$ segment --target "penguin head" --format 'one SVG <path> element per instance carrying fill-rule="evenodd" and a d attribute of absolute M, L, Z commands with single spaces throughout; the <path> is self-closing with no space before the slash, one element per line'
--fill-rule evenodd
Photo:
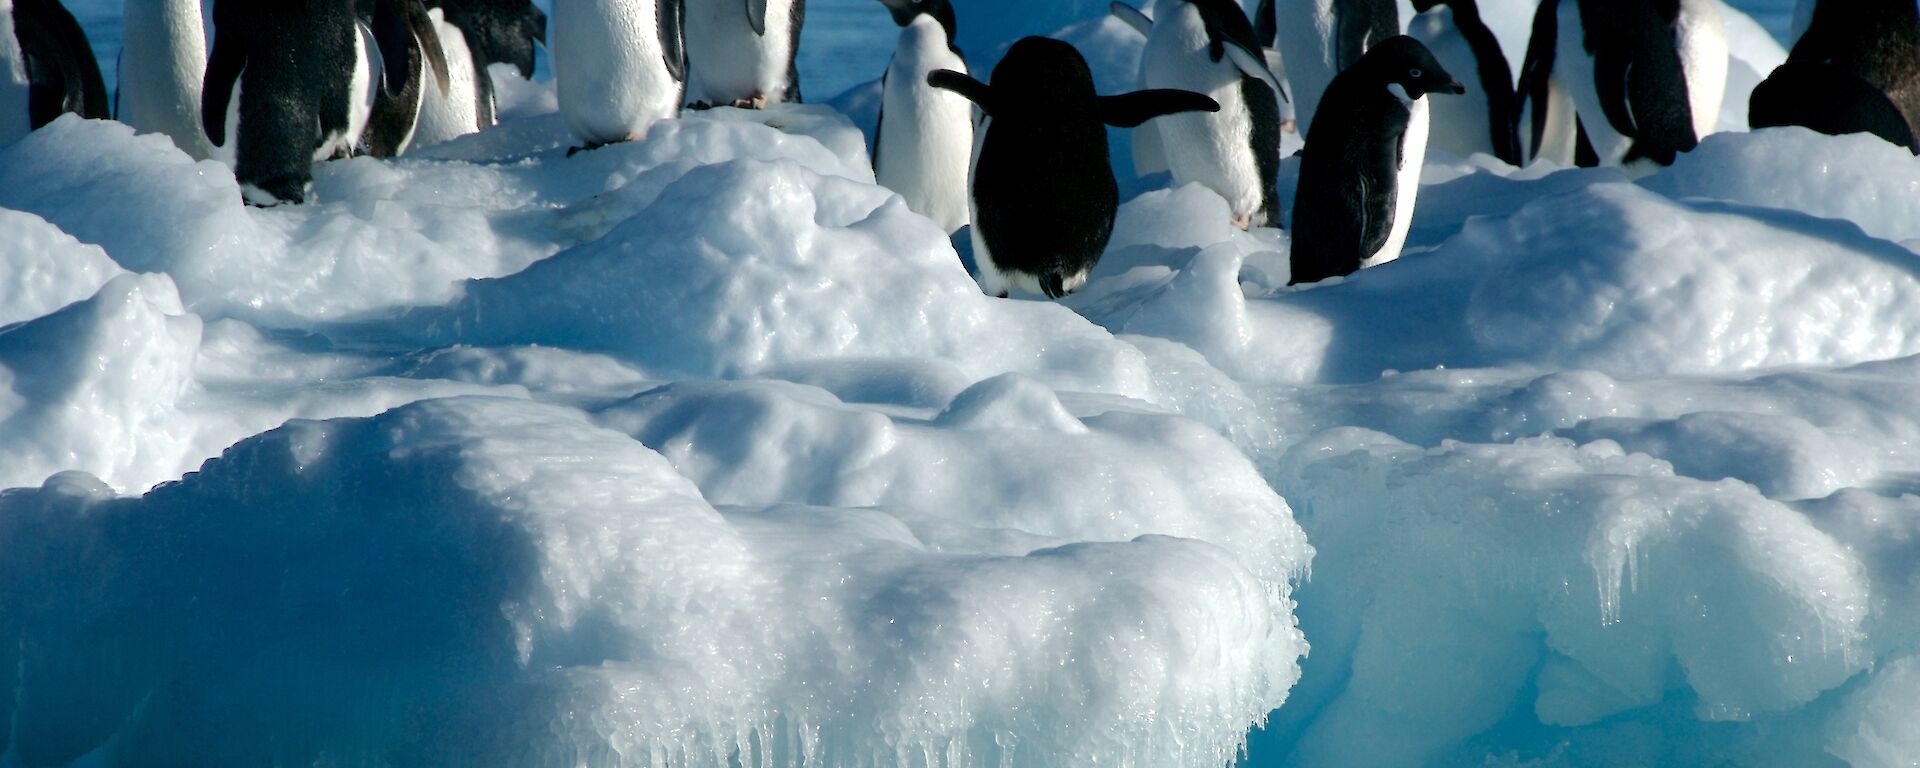
<path fill-rule="evenodd" d="M 993 69 L 990 82 L 998 102 L 1008 107 L 1044 110 L 1050 107 L 1069 111 L 1092 110 L 1096 95 L 1091 71 L 1080 52 L 1069 43 L 1047 37 L 1029 36 L 1015 42 Z"/>
<path fill-rule="evenodd" d="M 1390 88 L 1397 87 L 1408 100 L 1417 99 L 1434 92 L 1454 94 L 1465 94 L 1465 87 L 1443 68 L 1427 47 L 1411 37 L 1402 35 L 1385 39 L 1366 52 L 1349 70 L 1359 77 L 1378 82 Z"/>
<path fill-rule="evenodd" d="M 925 15 L 931 17 L 940 23 L 945 29 L 950 42 L 956 38 L 957 34 L 956 16 L 949 0 L 879 0 L 887 8 L 896 24 L 904 28 L 913 22 L 918 16 Z"/>

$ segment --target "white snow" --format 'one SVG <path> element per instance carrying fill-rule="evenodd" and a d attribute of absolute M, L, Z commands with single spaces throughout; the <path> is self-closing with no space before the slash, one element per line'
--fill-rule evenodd
<path fill-rule="evenodd" d="M 874 183 L 861 132 L 879 92 L 870 85 L 825 105 L 707 110 L 657 124 L 644 139 L 573 155 L 550 86 L 497 74 L 503 123 L 399 159 L 324 163 L 308 205 L 247 209 L 228 170 L 114 123 L 65 118 L 0 151 L 0 489 L 0 766 L 149 764 L 824 765 L 836 766 L 1911 765 L 1920 742 L 1920 348 L 1919 159 L 1870 137 L 1827 137 L 1793 129 L 1720 134 L 1650 178 L 1431 155 L 1403 258 L 1340 280 L 1289 288 L 1286 233 L 1234 230 L 1215 192 L 1131 176 L 1124 143 L 1113 150 L 1129 198 L 1086 289 L 1058 303 L 984 297 L 941 228 Z M 1095 4 L 996 4 L 960 13 L 974 62 L 1018 34 L 1055 30 L 1085 47 L 1104 93 L 1131 89 L 1140 42 Z M 1730 110 L 1778 48 L 1730 10 Z M 1281 165 L 1281 205 L 1290 208 L 1298 160 Z"/>

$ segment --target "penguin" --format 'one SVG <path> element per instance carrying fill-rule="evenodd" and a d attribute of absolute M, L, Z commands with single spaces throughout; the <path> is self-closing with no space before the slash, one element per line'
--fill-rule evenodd
<path fill-rule="evenodd" d="M 400 155 L 411 145 L 417 123 L 429 86 L 426 77 L 431 74 L 433 84 L 443 93 L 450 89 L 448 64 L 430 15 L 421 0 L 360 0 L 361 23 L 370 26 L 379 49 L 381 86 L 376 90 L 373 108 L 360 141 L 360 151 L 375 157 L 388 158 Z"/>
<path fill-rule="evenodd" d="M 554 0 L 552 22 L 552 63 L 559 107 L 580 144 L 567 153 L 643 137 L 653 122 L 676 116 L 685 95 L 688 62 L 681 37 L 682 0 Z"/>
<path fill-rule="evenodd" d="M 882 82 L 882 102 L 876 127 L 872 160 L 877 182 L 901 195 L 911 209 L 935 220 L 949 235 L 969 223 L 967 177 L 973 142 L 972 105 L 957 94 L 928 86 L 927 75 L 937 69 L 967 74 L 965 58 L 953 43 L 957 20 L 948 0 L 881 0 L 902 30 Z"/>
<path fill-rule="evenodd" d="M 123 0 L 123 45 L 117 64 L 118 75 L 115 102 L 115 118 L 141 132 L 159 133 L 168 136 L 180 150 L 196 160 L 211 158 L 211 148 L 199 121 L 202 80 L 206 69 L 206 37 L 199 0 Z"/>
<path fill-rule="evenodd" d="M 370 28 L 360 23 L 354 0 L 214 0 L 214 39 L 204 83 L 200 117 L 216 158 L 234 169 L 245 202 L 259 206 L 302 202 L 312 182 L 311 164 L 351 153 L 359 143 L 381 88 L 381 45 Z M 405 48 L 405 40 L 388 40 L 386 48 Z"/>
<path fill-rule="evenodd" d="M 1381 42 L 1329 84 L 1312 128 L 1320 138 L 1303 154 L 1293 211 L 1290 284 L 1313 282 L 1394 260 L 1399 256 L 1410 228 L 1429 128 L 1428 93 L 1463 94 L 1466 88 L 1451 76 L 1423 45 L 1411 37 L 1397 36 Z"/>
<path fill-rule="evenodd" d="M 805 11 L 804 0 L 690 0 L 686 6 L 685 31 L 687 58 L 692 78 L 688 90 L 702 105 L 729 105 L 746 108 L 761 108 L 770 102 L 802 102 L 795 60 Z"/>
<path fill-rule="evenodd" d="M 1474 89 L 1460 99 L 1441 99 L 1430 106 L 1432 129 L 1428 144 L 1460 157 L 1483 152 L 1515 167 L 1522 163 L 1518 133 L 1518 112 L 1513 73 L 1497 39 L 1481 18 L 1476 0 L 1414 0 L 1413 6 L 1419 15 L 1411 22 L 1409 35 L 1423 43 L 1449 72 L 1476 74 Z"/>
<path fill-rule="evenodd" d="M 1302 131 L 1310 132 L 1313 115 L 1323 92 L 1338 73 L 1353 65 L 1372 45 L 1401 33 L 1397 0 L 1261 0 L 1255 13 L 1256 37 L 1264 43 L 1271 41 L 1286 61 L 1297 124 Z"/>
<path fill-rule="evenodd" d="M 1568 102 L 1601 163 L 1613 165 L 1645 162 L 1668 166 L 1678 153 L 1692 149 L 1714 127 L 1724 95 L 1728 63 L 1723 21 L 1716 0 L 1544 0 L 1538 8 L 1527 63 L 1523 65 L 1522 88 L 1534 113 L 1530 122 L 1543 126 L 1537 147 L 1573 147 L 1574 121 L 1553 114 L 1555 105 L 1539 101 L 1536 96 L 1559 101 L 1562 110 Z M 1541 76 L 1552 80 L 1545 87 L 1538 83 Z M 1567 95 L 1554 97 L 1556 87 Z"/>
<path fill-rule="evenodd" d="M 1756 87 L 1750 96 L 1749 121 L 1753 128 L 1798 124 L 1831 135 L 1866 131 L 1920 155 L 1920 44 L 1920 14 L 1912 0 L 1828 0 L 1815 4 L 1805 32 L 1796 42 L 1787 60 Z"/>
<path fill-rule="evenodd" d="M 1112 96 L 1097 96 L 1085 58 L 1069 43 L 1042 37 L 1027 37 L 1015 42 L 995 67 L 988 85 L 956 71 L 936 70 L 926 77 L 931 86 L 960 94 L 981 109 L 970 171 L 971 238 L 983 291 L 1004 298 L 1012 287 L 1056 299 L 1082 287 L 1111 234 L 1118 197 L 1103 124 L 1131 128 L 1157 116 L 1194 111 L 1217 111 L 1220 106 L 1205 95 L 1179 90 L 1153 89 Z"/>
<path fill-rule="evenodd" d="M 536 58 L 536 43 L 545 44 L 547 16 L 529 0 L 432 0 L 427 6 L 448 65 L 449 89 L 443 93 L 432 80 L 414 137 L 416 145 L 433 144 L 490 127 L 497 122 L 497 98 L 488 67 L 496 63 L 509 63 L 526 79 L 532 79 Z"/>
<path fill-rule="evenodd" d="M 1171 115 L 1144 127 L 1138 134 L 1158 134 L 1160 149 L 1175 184 L 1197 183 L 1215 191 L 1228 201 L 1234 225 L 1242 229 L 1279 223 L 1276 194 L 1281 123 L 1280 104 L 1288 95 L 1268 68 L 1263 47 L 1255 41 L 1253 27 L 1235 0 L 1170 0 L 1160 6 L 1162 18 L 1154 22 L 1132 7 L 1116 1 L 1109 10 L 1147 36 L 1141 57 L 1139 82 L 1143 87 L 1180 89 L 1205 94 L 1221 106 L 1220 111 Z"/>
<path fill-rule="evenodd" d="M 77 21 L 58 0 L 13 0 L 6 16 L 11 29 L 1 53 L 7 54 L 0 76 L 0 106 L 7 110 L 0 118 L 0 143 L 8 143 L 70 111 L 88 119 L 108 119 L 111 115 L 106 89 L 93 51 Z"/>

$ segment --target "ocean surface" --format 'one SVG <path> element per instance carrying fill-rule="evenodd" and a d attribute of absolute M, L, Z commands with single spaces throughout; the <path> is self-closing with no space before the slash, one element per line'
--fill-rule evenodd
<path fill-rule="evenodd" d="M 803 94 L 811 101 L 826 100 L 848 88 L 875 79 L 884 72 L 897 32 L 888 14 L 877 0 L 809 0 L 799 60 Z M 120 0 L 63 0 L 85 27 L 110 90 L 116 78 L 115 63 L 120 47 Z M 1750 14 L 1778 38 L 1785 38 L 1795 0 L 1734 0 L 1729 4 Z M 966 0 L 954 0 L 961 25 L 966 23 Z M 536 79 L 548 78 L 545 55 L 541 55 Z M 536 0 L 543 9 L 550 8 L 551 0 Z"/>

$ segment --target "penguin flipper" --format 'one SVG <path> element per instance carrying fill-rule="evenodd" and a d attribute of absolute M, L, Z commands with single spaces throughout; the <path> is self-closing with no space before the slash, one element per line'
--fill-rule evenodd
<path fill-rule="evenodd" d="M 656 6 L 657 32 L 666 69 L 676 82 L 686 82 L 686 54 L 682 35 L 685 0 L 655 0 Z"/>
<path fill-rule="evenodd" d="M 402 0 L 406 22 L 421 49 L 427 67 L 432 73 L 440 94 L 447 94 L 450 90 L 450 68 L 438 33 L 423 1 L 419 0 Z"/>
<path fill-rule="evenodd" d="M 884 99 L 886 84 L 892 69 L 892 62 L 890 59 L 888 68 L 881 78 L 881 91 L 883 95 L 880 106 L 876 111 L 876 117 L 870 154 L 870 160 L 872 168 L 877 174 L 880 167 L 881 137 L 885 118 Z"/>
<path fill-rule="evenodd" d="M 375 0 L 373 15 L 369 27 L 381 60 L 381 76 L 383 90 L 390 97 L 399 97 L 405 87 L 405 73 L 411 72 L 414 49 L 418 44 L 402 10 L 395 7 L 395 3 L 413 0 Z"/>
<path fill-rule="evenodd" d="M 1151 19 L 1138 9 L 1119 0 L 1115 0 L 1109 4 L 1110 14 L 1144 36 L 1150 34 L 1153 23 Z"/>
<path fill-rule="evenodd" d="M 1624 136 L 1635 137 L 1639 135 L 1627 100 L 1629 88 L 1628 80 L 1632 63 L 1625 56 L 1603 49 L 1594 55 L 1595 90 L 1604 116 L 1613 129 Z"/>
<path fill-rule="evenodd" d="M 757 36 L 764 36 L 766 29 L 766 18 L 768 11 L 769 0 L 746 0 L 746 12 L 750 26 Z"/>
<path fill-rule="evenodd" d="M 226 113 L 236 85 L 247 63 L 245 51 L 236 43 L 216 35 L 203 81 L 203 97 L 201 105 L 202 127 L 213 146 L 224 147 L 226 143 Z"/>
<path fill-rule="evenodd" d="M 1868 132 L 1912 151 L 1916 150 L 1916 132 L 1891 99 L 1880 89 L 1858 76 L 1825 63 L 1805 64 L 1790 61 L 1772 72 L 1751 94 L 1749 113 L 1750 126 L 1755 128 L 1798 125 L 1829 135 Z"/>
<path fill-rule="evenodd" d="M 1537 157 L 1547 129 L 1550 81 L 1556 58 L 1558 29 L 1557 18 L 1558 0 L 1543 0 L 1536 10 L 1516 89 L 1518 97 L 1517 112 L 1527 112 L 1530 105 L 1529 125 L 1517 128 L 1529 138 L 1527 145 L 1532 156 L 1521 159 L 1528 160 Z"/>
<path fill-rule="evenodd" d="M 975 79 L 968 75 L 950 70 L 941 69 L 930 72 L 927 77 L 927 82 L 930 87 L 951 91 L 958 94 L 978 106 L 988 115 L 994 114 L 993 98 L 990 86 Z"/>
<path fill-rule="evenodd" d="M 1099 97 L 1102 121 L 1109 125 L 1128 128 L 1135 127 L 1154 117 L 1185 112 L 1219 112 L 1219 104 L 1206 95 L 1178 89 L 1148 89 L 1117 95 Z"/>
<path fill-rule="evenodd" d="M 1282 101 L 1290 102 L 1290 98 L 1284 86 L 1268 67 L 1265 58 L 1264 52 L 1257 53 L 1234 43 L 1229 42 L 1224 47 L 1226 55 L 1244 75 L 1260 80 L 1268 85 Z"/>

